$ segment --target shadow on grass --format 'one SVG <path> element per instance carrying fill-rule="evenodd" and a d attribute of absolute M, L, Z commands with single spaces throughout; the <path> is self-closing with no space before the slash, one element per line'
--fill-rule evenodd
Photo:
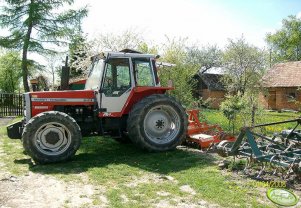
<path fill-rule="evenodd" d="M 209 165 L 212 165 L 215 160 L 213 156 L 196 152 L 191 152 L 183 150 L 178 150 L 159 153 L 150 153 L 143 151 L 131 144 L 120 144 L 109 138 L 91 137 L 89 138 L 84 138 L 80 149 L 71 161 L 62 163 L 43 165 L 33 165 L 31 160 L 15 160 L 15 163 L 20 164 L 28 164 L 30 171 L 47 174 L 74 174 L 84 172 L 91 168 L 96 168 L 107 167 L 110 165 L 116 165 L 123 164 L 159 174 L 167 174 L 171 172 L 176 172 L 198 166 L 199 167 L 205 167 Z"/>

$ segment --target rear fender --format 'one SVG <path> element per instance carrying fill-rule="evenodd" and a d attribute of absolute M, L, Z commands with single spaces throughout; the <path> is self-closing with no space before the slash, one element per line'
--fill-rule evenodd
<path fill-rule="evenodd" d="M 158 87 L 152 86 L 150 87 L 134 87 L 131 92 L 124 106 L 121 111 L 122 112 L 101 112 L 99 113 L 99 117 L 121 117 L 124 115 L 130 114 L 129 113 L 134 105 L 138 102 L 144 98 L 154 94 L 166 94 L 164 93 L 168 90 L 172 90 L 175 88 L 171 87 Z"/>

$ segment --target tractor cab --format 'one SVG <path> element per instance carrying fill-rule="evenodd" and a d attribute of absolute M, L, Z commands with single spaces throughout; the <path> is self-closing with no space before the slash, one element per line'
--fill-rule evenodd
<path fill-rule="evenodd" d="M 153 87 L 160 86 L 155 63 L 156 56 L 148 54 L 142 54 L 138 52 L 130 50 L 125 51 L 127 52 L 114 52 L 102 53 L 94 57 L 90 68 L 90 72 L 85 87 L 86 90 L 94 90 L 98 93 L 97 97 L 99 108 L 103 109 L 107 112 L 121 112 L 121 111 L 129 97 L 132 89 L 136 87 Z"/>
<path fill-rule="evenodd" d="M 124 91 L 125 88 L 137 86 L 158 86 L 159 84 L 156 67 L 155 59 L 159 57 L 149 54 L 133 53 L 113 52 L 109 52 L 107 53 L 102 53 L 96 56 L 92 57 L 92 63 L 89 69 L 89 74 L 85 88 L 86 89 L 102 89 L 107 90 L 112 92 L 117 91 Z"/>

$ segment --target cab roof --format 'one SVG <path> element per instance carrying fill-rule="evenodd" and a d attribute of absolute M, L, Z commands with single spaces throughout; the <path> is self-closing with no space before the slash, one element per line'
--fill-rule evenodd
<path fill-rule="evenodd" d="M 152 54 L 135 53 L 134 53 L 118 52 L 106 52 L 104 53 L 106 57 L 124 57 L 139 58 L 156 58 L 156 56 Z"/>
<path fill-rule="evenodd" d="M 96 58 L 100 58 L 117 57 L 121 57 L 130 58 L 128 57 L 135 58 L 159 58 L 159 56 L 158 55 L 150 54 L 145 54 L 141 52 L 131 49 L 124 49 L 118 52 L 101 52 L 101 53 L 96 55 L 92 57 L 91 56 L 91 60 L 95 59 Z"/>

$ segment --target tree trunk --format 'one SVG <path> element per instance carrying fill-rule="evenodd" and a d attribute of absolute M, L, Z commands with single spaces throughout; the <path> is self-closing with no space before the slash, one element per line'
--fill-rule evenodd
<path fill-rule="evenodd" d="M 27 63 L 28 65 L 27 55 L 30 41 L 32 29 L 33 27 L 32 17 L 33 11 L 32 6 L 34 2 L 34 0 L 31 0 L 31 2 L 29 6 L 29 12 L 28 21 L 27 32 L 25 36 L 24 41 L 22 52 L 22 61 L 21 66 L 22 70 L 23 84 L 25 92 L 29 92 L 30 91 L 28 83 L 28 68 Z"/>
<path fill-rule="evenodd" d="M 28 64 L 27 58 L 27 54 L 29 45 L 30 37 L 32 29 L 32 25 L 31 22 L 28 26 L 28 29 L 25 38 L 22 53 L 22 61 L 21 66 L 22 70 L 23 84 L 25 92 L 29 92 L 30 91 L 28 83 L 28 71 L 27 62 Z"/>
<path fill-rule="evenodd" d="M 24 90 L 25 92 L 29 92 L 30 90 L 29 91 L 28 79 L 27 81 L 28 77 L 27 61 L 26 53 L 28 53 L 24 50 L 23 49 L 22 64 L 22 72 L 23 82 Z"/>

